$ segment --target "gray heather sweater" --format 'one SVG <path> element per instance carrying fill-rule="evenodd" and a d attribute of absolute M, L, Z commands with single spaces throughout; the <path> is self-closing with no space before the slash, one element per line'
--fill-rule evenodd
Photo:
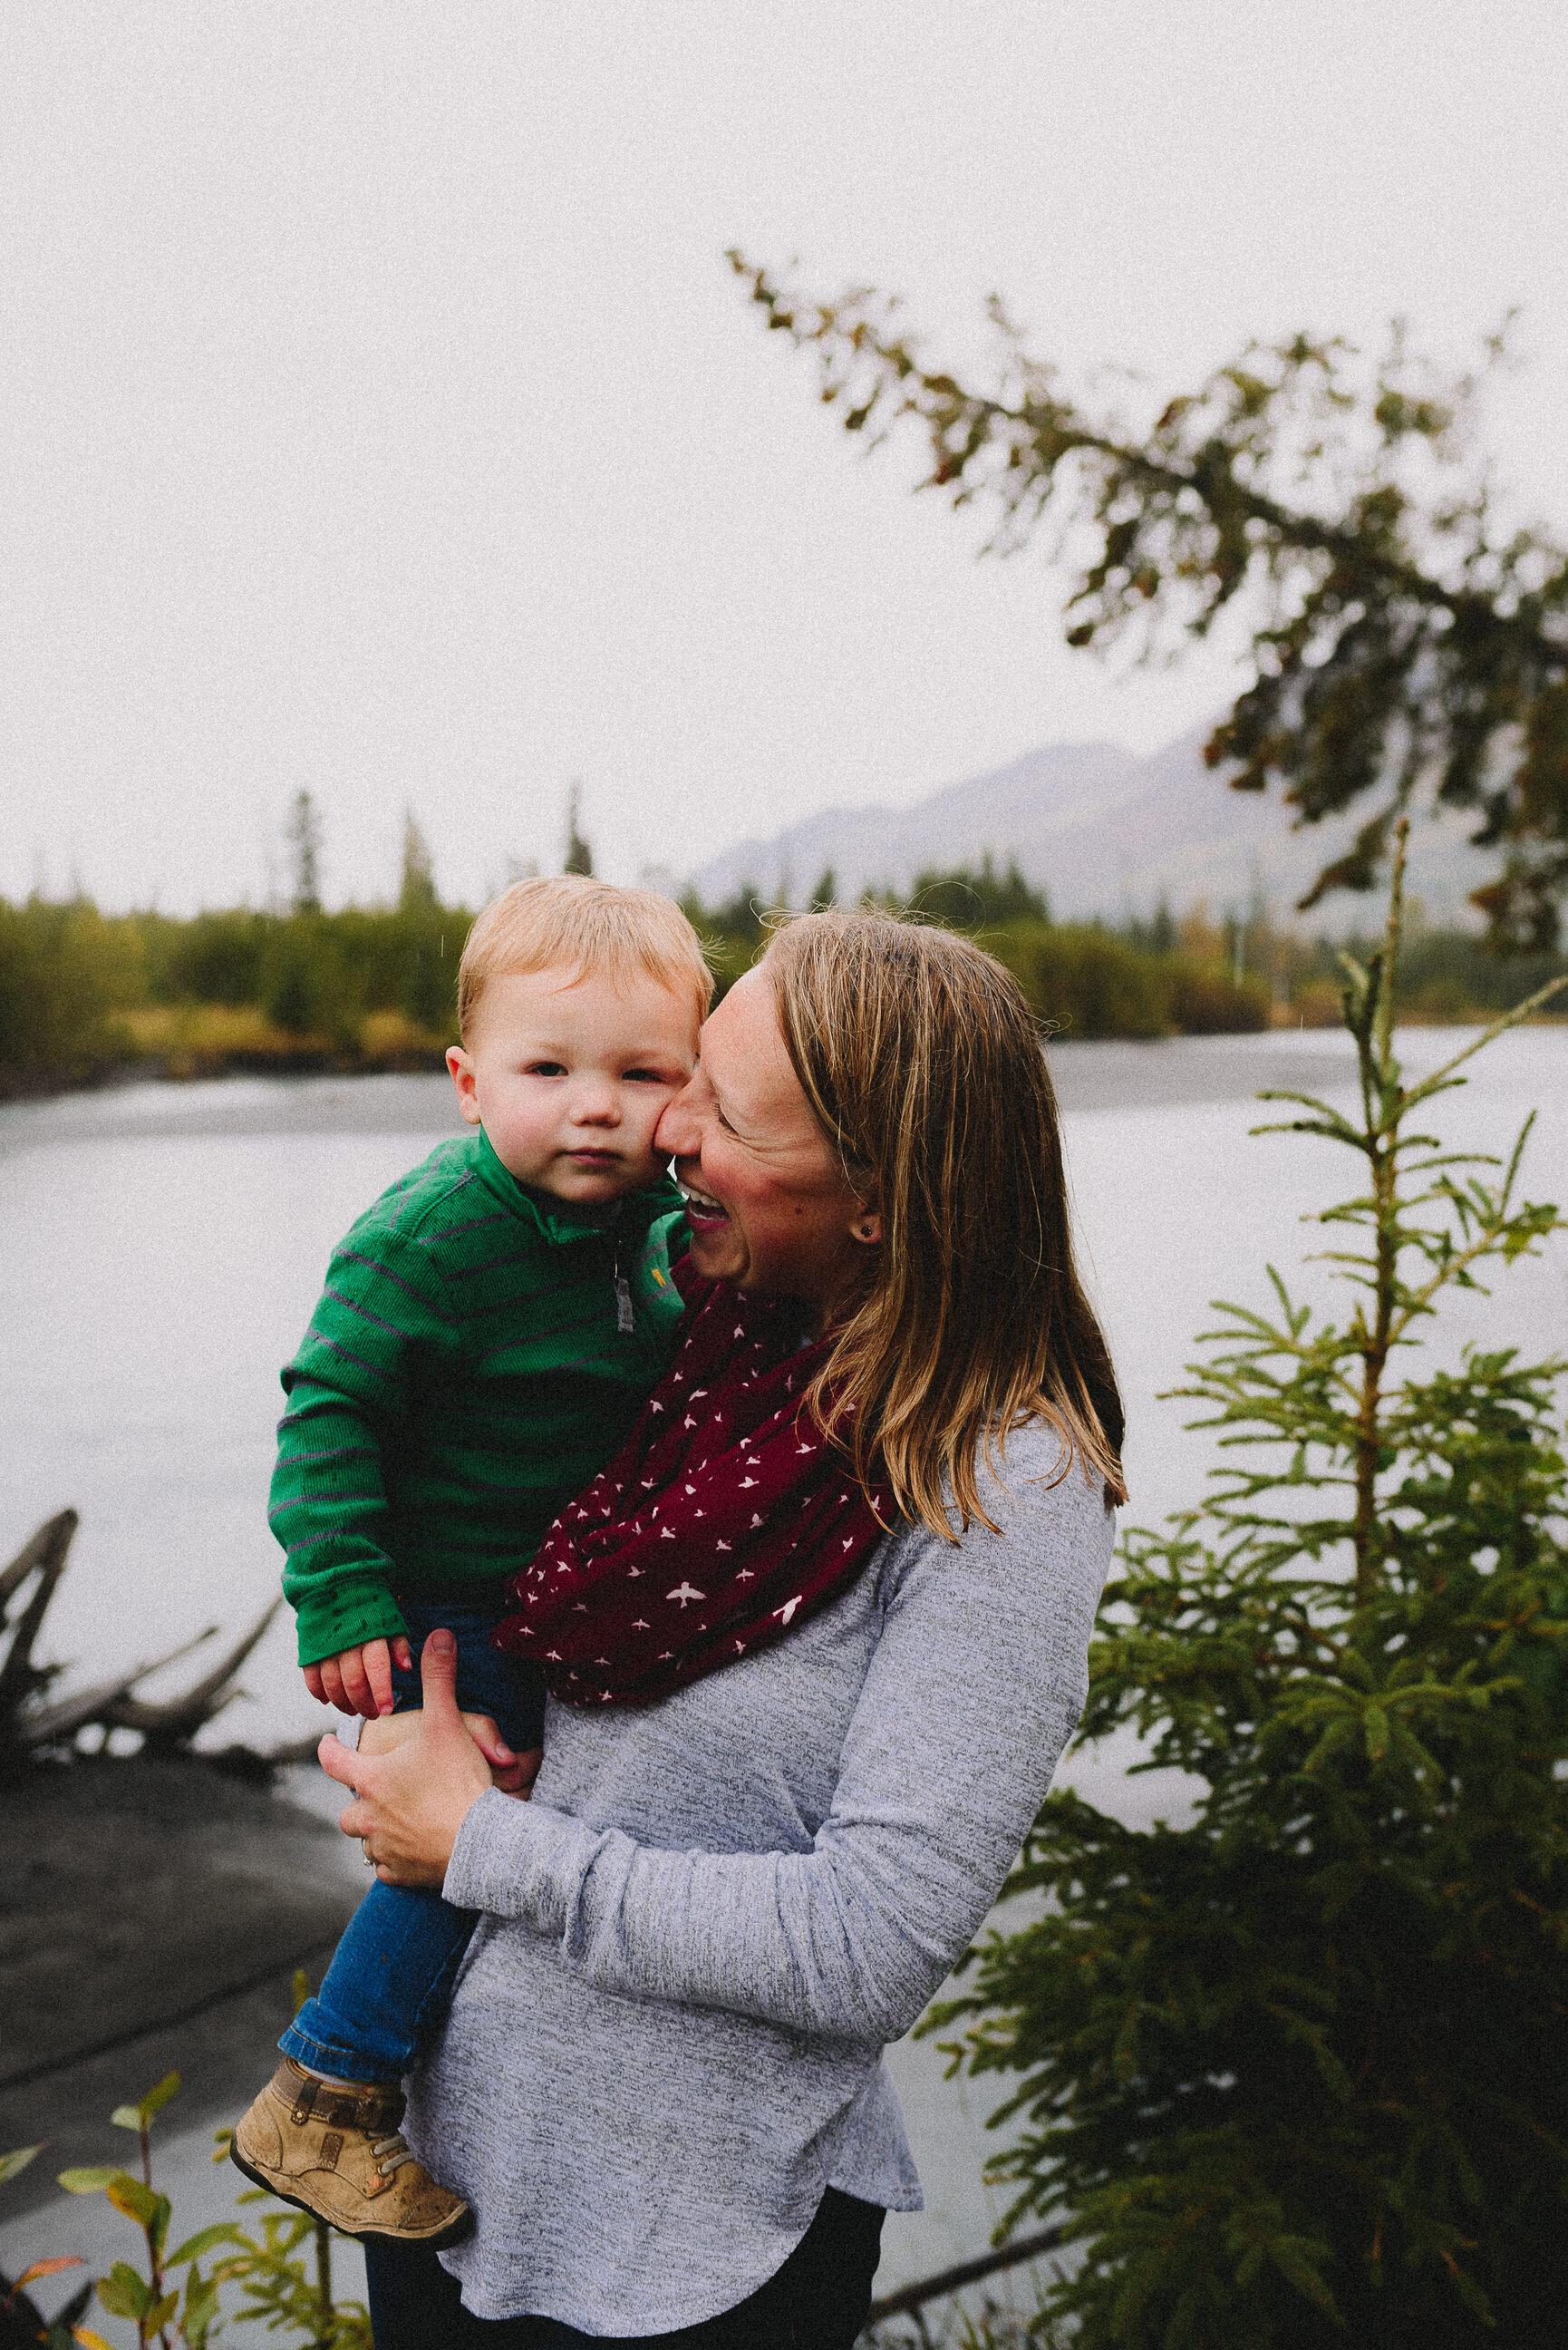
<path fill-rule="evenodd" d="M 1085 1648 L 1112 1543 L 1112 1518 L 1079 1471 L 1051 1488 L 1055 1439 L 1034 1428 L 1008 1440 L 1004 1487 L 982 1486 L 1001 1535 L 972 1526 L 956 1550 L 920 1528 L 895 1527 L 851 1590 L 793 1637 L 640 1711 L 548 1708 L 544 1767 L 530 1804 L 487 1793 L 467 1814 L 443 1887 L 449 1901 L 481 1911 L 441 2045 L 412 2085 L 408 2137 L 439 2177 L 474 2203 L 477 2234 L 443 2258 L 477 2315 L 546 2314 L 590 2334 L 656 2335 L 732 2307 L 777 2270 L 804 2232 L 827 2184 L 892 2209 L 919 2209 L 920 2188 L 880 2050 L 913 2024 L 983 1919 L 1044 1796 L 1085 1696 Z"/>

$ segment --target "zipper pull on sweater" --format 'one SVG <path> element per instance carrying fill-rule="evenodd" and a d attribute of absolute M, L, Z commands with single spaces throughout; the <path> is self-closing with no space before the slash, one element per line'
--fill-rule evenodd
<path fill-rule="evenodd" d="M 614 1267 L 613 1281 L 618 1310 L 618 1332 L 622 1335 L 633 1334 L 635 1330 L 635 1315 L 628 1282 L 621 1268 L 619 1253 L 618 1249 Z"/>

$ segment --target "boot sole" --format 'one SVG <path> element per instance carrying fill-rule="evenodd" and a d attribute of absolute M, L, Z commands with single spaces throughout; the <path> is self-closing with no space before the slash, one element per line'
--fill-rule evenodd
<path fill-rule="evenodd" d="M 246 2162 L 231 2140 L 230 2160 L 241 2173 L 268 2194 L 356 2241 L 378 2241 L 441 2251 L 452 2247 L 472 2235 L 476 2222 L 471 2208 L 444 2228 L 427 2234 L 415 2234 L 406 2230 L 383 2230 L 369 2227 L 355 2229 L 327 2219 L 301 2199 L 286 2192 L 264 2173 Z"/>

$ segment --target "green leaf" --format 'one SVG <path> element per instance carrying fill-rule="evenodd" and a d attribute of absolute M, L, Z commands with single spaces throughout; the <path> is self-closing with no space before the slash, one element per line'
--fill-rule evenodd
<path fill-rule="evenodd" d="M 111 2180 L 126 2175 L 117 2167 L 109 2166 L 70 2168 L 57 2174 L 57 2183 L 70 2194 L 84 2195 L 106 2190 Z"/>
<path fill-rule="evenodd" d="M 139 2109 L 143 2120 L 149 2123 L 181 2089 L 182 2077 L 178 2071 L 171 2071 L 157 2085 L 140 2100 Z"/>
<path fill-rule="evenodd" d="M 43 2141 L 34 2146 L 13 2150 L 0 2157 L 0 2184 L 21 2172 L 42 2151 Z"/>
<path fill-rule="evenodd" d="M 109 2275 L 99 2282 L 98 2292 L 102 2305 L 110 2314 L 131 2319 L 140 2324 L 155 2306 L 152 2287 L 126 2262 L 117 2262 Z"/>
<path fill-rule="evenodd" d="M 234 2222 L 219 2222 L 204 2228 L 182 2242 L 167 2258 L 167 2266 L 176 2267 L 202 2257 L 217 2244 L 229 2243 L 244 2244 L 246 2241 Z"/>
<path fill-rule="evenodd" d="M 178 2092 L 181 2086 L 181 2074 L 171 2071 L 153 2088 L 134 2104 L 120 2105 L 109 2116 L 112 2125 L 139 2134 L 149 2126 L 155 2116 Z"/>
<path fill-rule="evenodd" d="M 219 2289 L 215 2280 L 203 2279 L 198 2270 L 192 2268 L 187 2284 L 185 2303 L 181 2331 L 191 2350 L 203 2350 L 209 2330 L 219 2310 Z"/>
<path fill-rule="evenodd" d="M 165 2205 L 168 2199 L 156 2194 L 140 2181 L 122 2170 L 115 2173 L 106 2184 L 104 2191 L 114 2207 L 143 2227 L 150 2227 L 156 2221 L 161 2203 Z"/>

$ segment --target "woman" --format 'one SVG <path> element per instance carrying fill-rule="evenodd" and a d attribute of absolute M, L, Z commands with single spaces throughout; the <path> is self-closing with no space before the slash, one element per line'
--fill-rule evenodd
<path fill-rule="evenodd" d="M 369 2260 L 379 2350 L 662 2340 L 701 2350 L 847 2349 L 865 2321 L 884 2210 L 919 2208 L 919 2188 L 880 2051 L 916 2020 L 992 1904 L 1083 1705 L 1088 1630 L 1110 1551 L 1122 1418 L 1106 1346 L 1075 1274 L 1054 1101 L 1032 1018 L 1010 976 L 969 941 L 880 915 L 823 913 L 791 923 L 709 1020 L 698 1073 L 659 1128 L 690 1199 L 691 1295 L 687 1343 L 619 1460 L 562 1519 L 525 1577 L 510 1637 L 553 1673 L 545 1764 L 527 1804 L 501 1794 L 444 1694 L 438 1649 L 420 1737 L 370 1763 L 323 1742 L 326 1767 L 359 1791 L 341 1819 L 390 1882 L 434 1884 L 481 1916 L 440 2054 L 414 2085 L 408 2137 L 479 2214 L 475 2236 L 442 2256 L 373 2244 Z"/>

